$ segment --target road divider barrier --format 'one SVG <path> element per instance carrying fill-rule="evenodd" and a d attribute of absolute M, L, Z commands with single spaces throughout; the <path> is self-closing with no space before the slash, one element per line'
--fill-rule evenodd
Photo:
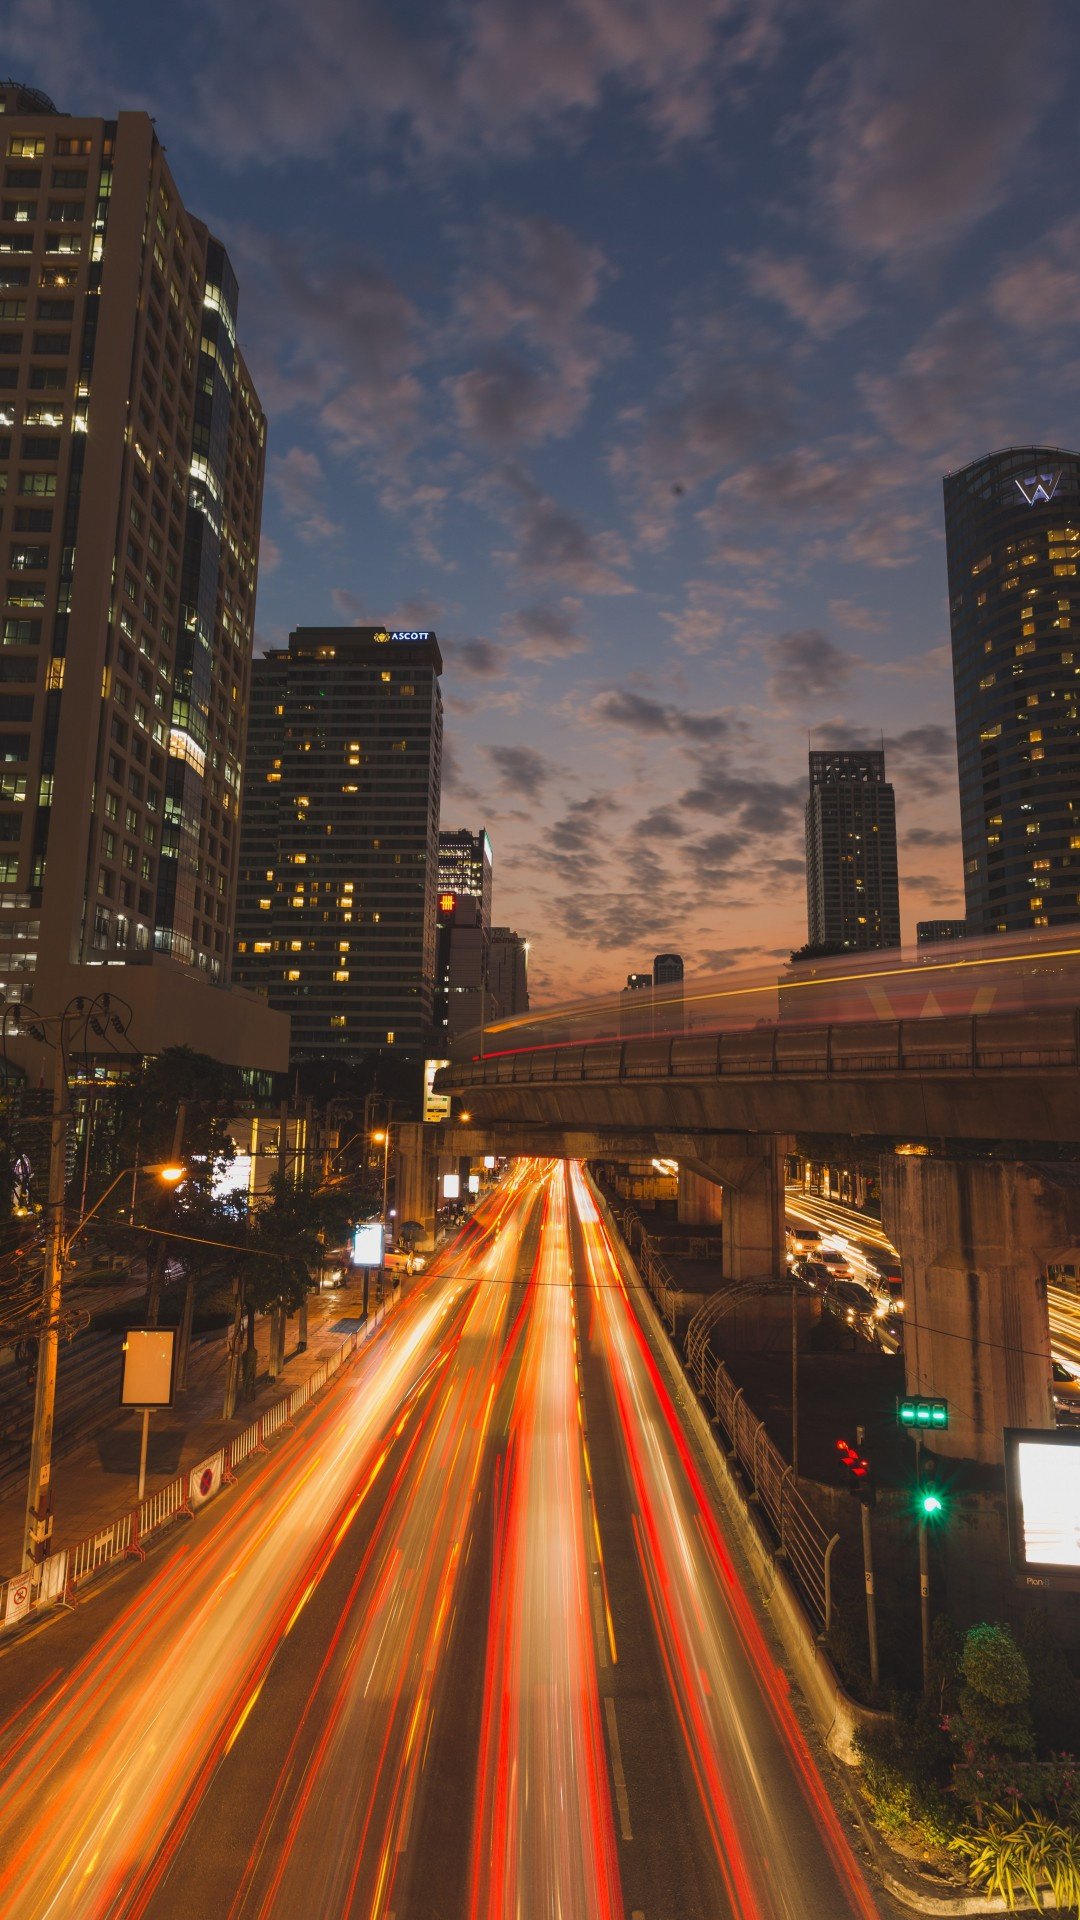
<path fill-rule="evenodd" d="M 60 1550 L 35 1567 L 0 1581 L 0 1635 L 46 1608 L 77 1605 L 79 1587 L 119 1559 L 143 1559 L 148 1542 L 182 1517 L 190 1518 L 236 1478 L 236 1469 L 254 1454 L 267 1451 L 266 1440 L 290 1426 L 295 1416 L 367 1342 L 402 1295 L 395 1289 L 392 1297 L 381 1304 L 364 1329 L 351 1332 L 305 1380 L 268 1408 L 242 1432 L 104 1527 L 99 1527 L 73 1547 Z"/>

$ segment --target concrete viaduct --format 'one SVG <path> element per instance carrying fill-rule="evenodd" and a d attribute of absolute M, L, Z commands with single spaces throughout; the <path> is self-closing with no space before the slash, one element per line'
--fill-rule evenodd
<path fill-rule="evenodd" d="M 400 1215 L 428 1221 L 433 1215 L 437 1158 L 486 1152 L 612 1159 L 656 1156 L 678 1160 L 680 1218 L 721 1226 L 725 1278 L 736 1280 L 783 1272 L 785 1258 L 783 1161 L 795 1134 L 871 1136 L 880 1140 L 883 1225 L 902 1255 L 905 1286 L 905 1360 L 907 1391 L 949 1398 L 951 1428 L 936 1438 L 937 1450 L 991 1464 L 1002 1460 L 1002 1428 L 1053 1426 L 1045 1272 L 1050 1263 L 1080 1264 L 1080 1009 L 806 1027 L 775 1023 L 722 1033 L 645 1037 L 528 1047 L 456 1061 L 438 1076 L 456 1117 L 439 1125 L 402 1127 L 399 1150 Z"/>

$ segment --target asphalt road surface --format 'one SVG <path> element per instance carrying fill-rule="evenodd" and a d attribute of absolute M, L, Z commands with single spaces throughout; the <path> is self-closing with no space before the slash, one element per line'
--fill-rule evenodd
<path fill-rule="evenodd" d="M 71 1615 L 0 1654 L 0 1911 L 32 1920 L 469 1920 L 865 1920 L 895 1911 L 872 1887 L 848 1817 L 839 1811 L 712 1504 L 580 1168 L 520 1162 L 346 1375 L 272 1455 L 144 1566 L 109 1578 Z"/>

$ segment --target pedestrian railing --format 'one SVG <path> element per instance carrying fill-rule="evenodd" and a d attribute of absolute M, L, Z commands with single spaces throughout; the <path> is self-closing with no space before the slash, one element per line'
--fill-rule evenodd
<path fill-rule="evenodd" d="M 354 1331 L 303 1381 L 193 1470 L 189 1469 L 104 1527 L 97 1529 L 72 1548 L 57 1551 L 40 1565 L 0 1582 L 0 1634 L 35 1611 L 54 1603 L 75 1606 L 80 1585 L 120 1558 L 143 1558 L 148 1539 L 182 1517 L 194 1517 L 193 1501 L 201 1505 L 236 1477 L 236 1469 L 254 1454 L 267 1451 L 267 1440 L 290 1425 L 293 1419 L 372 1335 L 401 1296 L 396 1288 L 389 1299 L 383 1301 L 362 1332 Z M 192 1475 L 201 1471 L 206 1475 L 207 1492 L 192 1486 Z"/>

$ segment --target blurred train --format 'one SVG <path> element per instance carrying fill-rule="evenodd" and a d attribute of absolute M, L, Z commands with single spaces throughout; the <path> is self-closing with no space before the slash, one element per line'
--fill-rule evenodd
<path fill-rule="evenodd" d="M 744 1033 L 753 1052 L 753 1030 L 867 1028 L 877 1023 L 959 1021 L 986 1014 L 1066 1013 L 1080 1008 L 1080 927 L 790 963 L 781 971 L 734 972 L 587 1001 L 509 1019 L 459 1037 L 450 1050 L 457 1061 L 598 1044 L 653 1040 L 688 1041 L 695 1035 Z"/>

